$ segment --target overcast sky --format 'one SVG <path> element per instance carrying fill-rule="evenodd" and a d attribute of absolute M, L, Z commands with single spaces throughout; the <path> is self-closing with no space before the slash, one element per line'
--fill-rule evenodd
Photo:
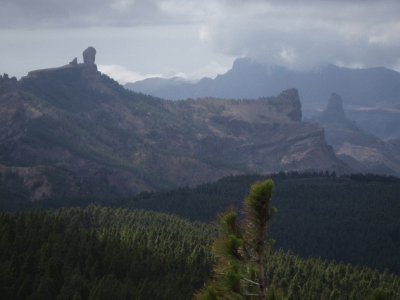
<path fill-rule="evenodd" d="M 0 73 L 6 73 L 19 77 L 34 69 L 50 67 L 66 64 L 76 56 L 81 62 L 81 52 L 88 46 L 94 46 L 97 50 L 96 61 L 101 71 L 107 73 L 122 83 L 138 80 L 150 76 L 170 76 L 179 75 L 192 79 L 219 74 L 230 68 L 235 57 L 247 56 L 264 63 L 281 65 L 295 69 L 311 69 L 330 63 L 351 67 L 366 67 L 383 66 L 400 70 L 400 0 L 338 0 L 334 1 L 320 0 L 167 0 L 0 0 Z"/>

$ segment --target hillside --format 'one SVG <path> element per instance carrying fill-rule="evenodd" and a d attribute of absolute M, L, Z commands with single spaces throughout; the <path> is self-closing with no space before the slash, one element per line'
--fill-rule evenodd
<path fill-rule="evenodd" d="M 19 214 L 0 214 L 1 241 L 0 266 L 0 294 L 7 299 L 85 299 L 190 299 L 192 294 L 202 286 L 209 276 L 213 259 L 210 255 L 209 248 L 212 236 L 216 233 L 211 226 L 196 222 L 190 222 L 170 215 L 126 209 L 114 209 L 91 206 L 85 209 L 65 209 L 53 211 Z M 267 281 L 270 287 L 289 299 L 365 299 L 373 295 L 385 296 L 378 299 L 398 299 L 400 295 L 400 278 L 388 272 L 381 273 L 368 268 L 335 263 L 318 259 L 302 259 L 289 252 L 277 251 L 267 259 Z"/>
<path fill-rule="evenodd" d="M 391 270 L 400 274 L 400 263 L 398 256 L 400 245 L 400 225 L 398 219 L 400 212 L 400 202 L 398 196 L 400 192 L 400 180 L 394 177 L 371 175 L 356 175 L 336 177 L 331 174 L 294 174 L 278 174 L 273 177 L 276 184 L 276 190 L 273 197 L 273 206 L 277 207 L 278 212 L 273 221 L 271 235 L 277 242 L 277 247 L 292 251 L 304 257 L 320 257 L 353 264 Z M 130 207 L 176 214 L 191 219 L 203 221 L 212 221 L 221 212 L 231 205 L 241 208 L 242 202 L 252 182 L 265 178 L 259 175 L 231 176 L 217 182 L 201 185 L 195 188 L 183 188 L 172 191 L 141 194 L 127 202 L 117 204 Z"/>
<path fill-rule="evenodd" d="M 352 69 L 330 65 L 315 70 L 301 71 L 290 70 L 282 67 L 264 65 L 246 58 L 239 58 L 234 63 L 231 69 L 225 73 L 218 76 L 214 79 L 204 78 L 195 83 L 189 82 L 179 78 L 166 79 L 160 78 L 150 78 L 133 83 L 129 83 L 124 86 L 134 91 L 173 100 L 208 96 L 224 98 L 255 98 L 278 94 L 282 90 L 295 87 L 301 96 L 305 115 L 309 117 L 325 107 L 325 101 L 333 92 L 340 95 L 347 101 L 345 109 L 350 119 L 356 121 L 360 128 L 375 135 L 381 139 L 400 138 L 400 73 L 386 68 Z"/>
<path fill-rule="evenodd" d="M 113 199 L 135 194 L 139 192 L 185 185 L 193 185 L 214 180 L 230 174 L 251 173 L 266 173 L 284 170 L 332 170 L 343 172 L 349 169 L 338 159 L 325 141 L 323 130 L 319 126 L 303 122 L 299 97 L 296 90 L 287 90 L 275 97 L 239 101 L 208 98 L 197 101 L 192 100 L 173 102 L 128 91 L 111 79 L 97 71 L 94 55 L 80 64 L 75 60 L 63 67 L 33 71 L 18 81 L 5 76 L 0 79 L 0 175 L 1 183 L 2 201 L 22 202 L 29 200 L 33 201 L 50 198 L 90 198 Z"/>
<path fill-rule="evenodd" d="M 400 139 L 400 105 L 393 107 L 354 107 L 346 109 L 346 114 L 350 119 L 355 121 L 358 125 L 362 129 L 373 134 L 381 139 L 385 140 L 396 139 Z"/>
<path fill-rule="evenodd" d="M 380 139 L 372 134 L 361 129 L 355 122 L 350 120 L 346 115 L 344 111 L 342 98 L 336 94 L 332 94 L 325 110 L 311 119 L 317 122 L 324 128 L 327 141 L 334 148 L 336 155 L 346 162 L 355 170 L 363 172 L 389 174 L 400 176 L 400 148 L 396 146 L 396 141 L 385 141 Z"/>
<path fill-rule="evenodd" d="M 400 226 L 398 220 L 400 205 L 398 197 L 400 190 L 399 178 L 375 175 L 354 175 L 338 177 L 333 174 L 309 173 L 302 174 L 296 173 L 287 174 L 281 173 L 273 176 L 277 188 L 274 194 L 273 203 L 278 209 L 278 213 L 274 219 L 272 227 L 272 237 L 277 240 L 277 247 L 292 251 L 304 257 L 320 257 L 357 265 L 373 267 L 382 270 L 387 269 L 400 274 L 400 266 L 397 254 L 400 248 Z M 120 207 L 149 210 L 173 214 L 194 220 L 206 222 L 213 221 L 217 215 L 232 205 L 240 208 L 251 184 L 265 177 L 258 175 L 242 175 L 223 178 L 217 182 L 204 184 L 193 188 L 180 188 L 176 190 L 142 193 L 132 198 L 115 200 L 108 199 L 96 203 Z M 70 198 L 56 200 L 52 199 L 38 203 L 36 208 L 43 208 L 76 205 L 84 206 L 97 201 L 92 198 L 71 202 Z"/>

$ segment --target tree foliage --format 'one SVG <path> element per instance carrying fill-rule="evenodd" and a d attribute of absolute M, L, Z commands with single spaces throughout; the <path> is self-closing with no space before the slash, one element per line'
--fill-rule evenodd
<path fill-rule="evenodd" d="M 213 278 L 200 293 L 196 295 L 196 299 L 241 299 L 245 297 L 262 299 L 266 299 L 265 264 L 265 254 L 267 234 L 270 221 L 276 209 L 270 207 L 270 202 L 273 189 L 273 180 L 267 180 L 258 182 L 252 185 L 250 192 L 244 202 L 244 218 L 243 222 L 239 222 L 237 212 L 232 208 L 225 213 L 221 215 L 219 223 L 220 232 L 220 236 L 214 241 L 212 249 L 218 261 L 215 265 Z"/>

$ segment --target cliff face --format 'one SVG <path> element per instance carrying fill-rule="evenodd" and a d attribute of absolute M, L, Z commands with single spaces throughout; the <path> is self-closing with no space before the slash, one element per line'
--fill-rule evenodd
<path fill-rule="evenodd" d="M 301 111 L 300 102 L 297 91 L 293 89 L 282 92 L 278 97 L 264 98 L 253 100 L 224 100 L 211 98 L 179 102 L 165 102 L 166 106 L 174 108 L 174 114 L 185 116 L 198 128 L 202 128 L 197 134 L 196 140 L 188 139 L 194 151 L 191 155 L 221 162 L 229 166 L 237 166 L 240 171 L 252 173 L 256 172 L 265 173 L 283 170 L 299 170 L 312 169 L 317 170 L 341 168 L 341 164 L 337 161 L 332 152 L 326 144 L 324 138 L 323 130 L 319 126 L 301 122 Z"/>
<path fill-rule="evenodd" d="M 400 169 L 399 150 L 395 147 L 393 142 L 386 142 L 367 132 L 359 128 L 357 124 L 346 117 L 343 108 L 343 102 L 340 96 L 333 93 L 326 108 L 315 120 L 324 127 L 326 134 L 326 138 L 329 144 L 333 146 L 337 155 L 349 164 L 354 169 L 358 171 L 398 175 L 400 174 Z"/>
<path fill-rule="evenodd" d="M 106 76 L 99 73 L 95 65 L 79 64 L 75 61 L 64 67 L 33 72 L 18 82 L 7 79 L 0 79 L 0 170 L 2 187 L 18 185 L 31 200 L 62 197 L 96 197 L 105 198 L 127 196 L 141 191 L 195 184 L 215 180 L 226 175 L 242 173 L 266 173 L 284 170 L 328 170 L 342 171 L 347 169 L 334 155 L 332 149 L 325 143 L 323 130 L 316 125 L 302 122 L 300 100 L 296 90 L 286 90 L 276 97 L 236 101 L 210 98 L 173 102 L 129 92 Z"/>

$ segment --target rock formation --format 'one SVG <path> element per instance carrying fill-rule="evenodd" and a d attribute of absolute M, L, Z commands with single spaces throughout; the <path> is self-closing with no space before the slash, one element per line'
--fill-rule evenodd
<path fill-rule="evenodd" d="M 323 126 L 328 143 L 334 147 L 336 155 L 343 160 L 354 169 L 361 172 L 383 173 L 385 174 L 396 175 L 400 174 L 400 156 L 395 147 L 386 143 L 370 133 L 359 128 L 358 125 L 347 117 L 343 109 L 343 102 L 341 97 L 334 93 L 330 97 L 326 109 L 318 116 L 313 119 Z"/>
<path fill-rule="evenodd" d="M 340 95 L 336 94 L 337 93 L 332 93 L 327 106 L 323 114 L 323 117 L 326 118 L 326 121 L 333 121 L 337 122 L 338 121 L 342 121 L 346 120 L 346 118 L 343 107 L 343 101 Z"/>
<path fill-rule="evenodd" d="M 76 57 L 71 61 L 67 64 L 59 67 L 53 68 L 49 68 L 30 71 L 26 77 L 27 78 L 34 78 L 46 76 L 49 77 L 53 77 L 58 75 L 62 75 L 66 70 L 72 71 L 78 69 L 83 69 L 83 74 L 88 78 L 95 78 L 99 75 L 97 72 L 97 67 L 95 63 L 95 59 L 96 51 L 94 47 L 89 47 L 83 51 L 83 63 L 79 63 Z"/>
<path fill-rule="evenodd" d="M 69 65 L 74 66 L 78 65 L 77 58 L 75 57 L 69 64 Z"/>
<path fill-rule="evenodd" d="M 83 51 L 83 63 L 86 65 L 95 65 L 95 58 L 96 52 L 95 48 L 90 46 L 91 47 L 89 47 Z"/>
<path fill-rule="evenodd" d="M 302 120 L 302 116 L 301 103 L 299 95 L 297 89 L 293 88 L 284 91 L 278 95 L 274 101 L 272 101 L 275 106 L 280 108 L 278 108 L 281 113 L 285 111 L 287 116 L 294 121 L 299 122 L 303 121 Z"/>

